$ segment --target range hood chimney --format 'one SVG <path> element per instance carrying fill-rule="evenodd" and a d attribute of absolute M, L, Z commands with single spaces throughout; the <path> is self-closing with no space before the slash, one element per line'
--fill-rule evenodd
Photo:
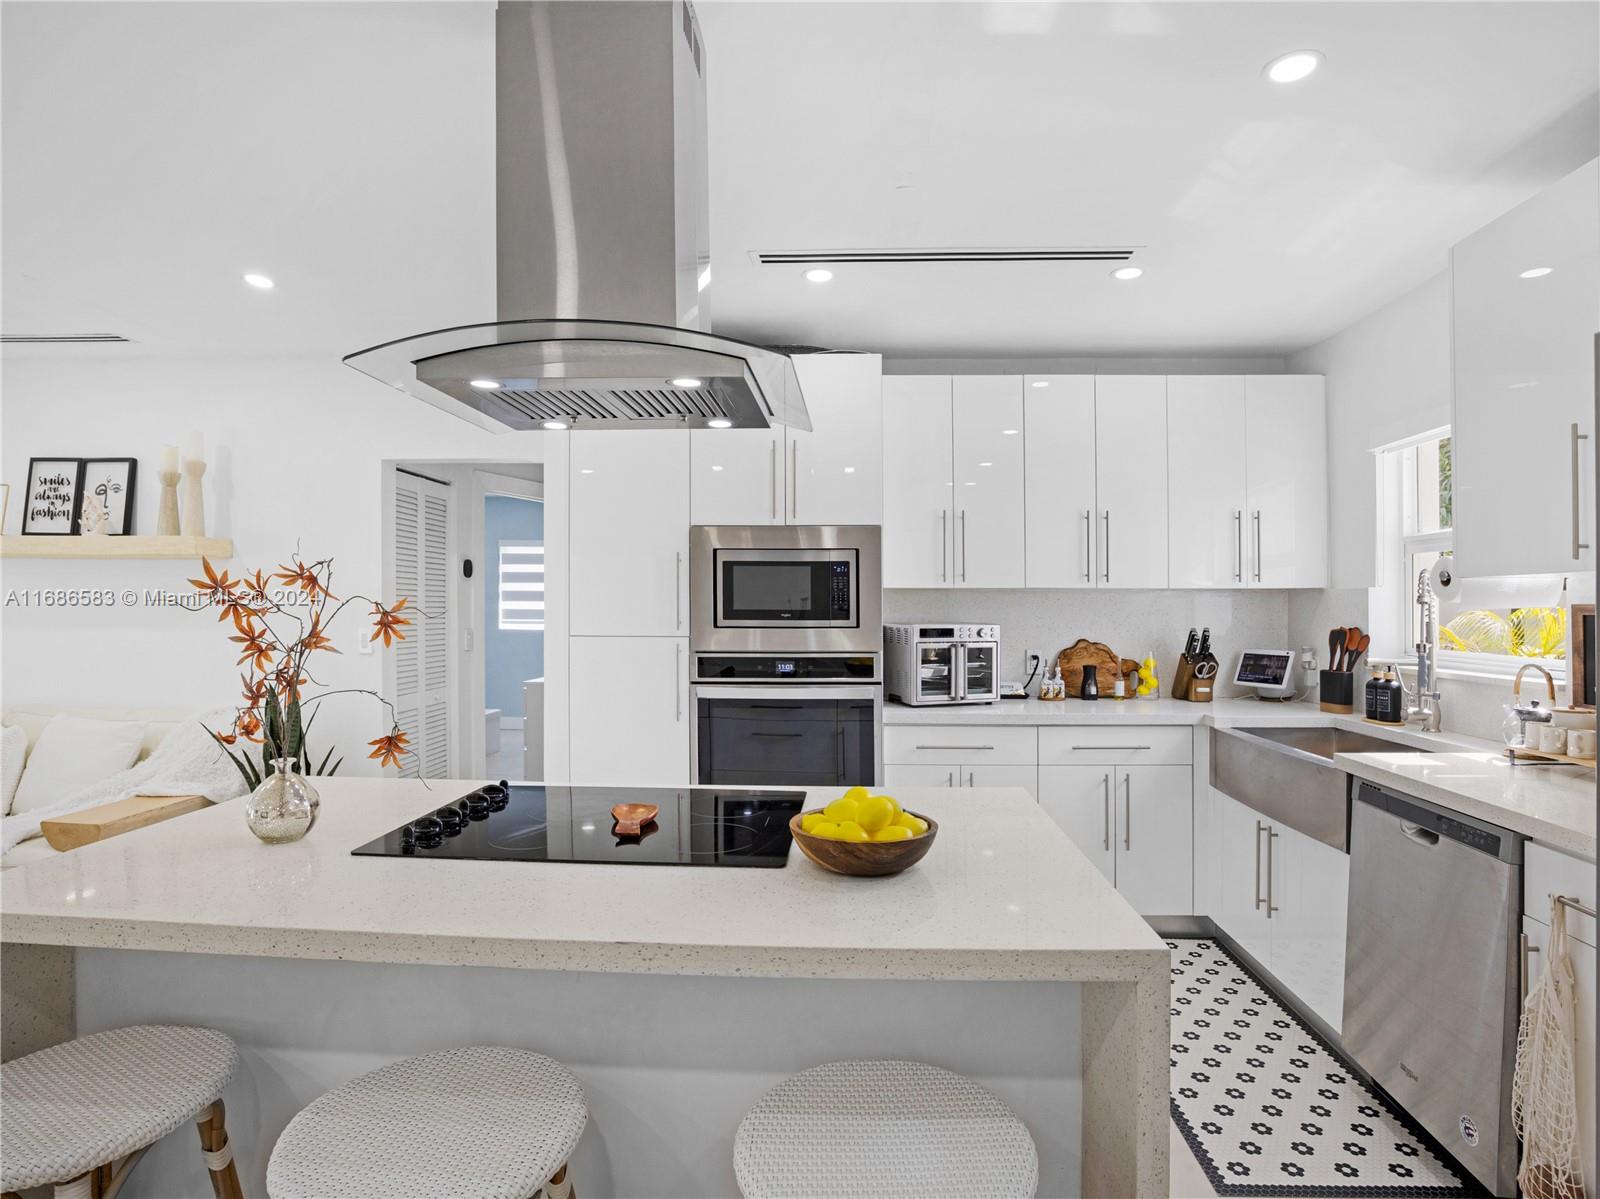
<path fill-rule="evenodd" d="M 793 365 L 786 354 L 711 334 L 705 52 L 693 7 L 685 0 L 501 0 L 496 15 L 497 192 L 497 322 L 448 328 L 393 341 L 348 355 L 343 361 L 372 377 L 491 430 L 543 428 L 764 428 L 776 424 L 811 428 Z"/>

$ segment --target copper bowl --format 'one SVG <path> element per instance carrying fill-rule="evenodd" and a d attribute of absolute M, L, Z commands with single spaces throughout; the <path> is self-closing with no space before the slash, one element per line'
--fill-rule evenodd
<path fill-rule="evenodd" d="M 908 840 L 884 842 L 847 842 L 817 837 L 801 829 L 802 817 L 811 813 L 800 813 L 791 818 L 789 827 L 794 840 L 806 857 L 824 869 L 845 875 L 859 877 L 881 877 L 900 873 L 920 861 L 929 852 L 938 830 L 937 822 L 922 813 L 912 813 L 928 823 L 927 831 Z"/>

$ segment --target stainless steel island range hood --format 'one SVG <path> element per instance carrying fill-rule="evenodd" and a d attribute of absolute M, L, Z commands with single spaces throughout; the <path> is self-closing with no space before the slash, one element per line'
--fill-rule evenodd
<path fill-rule="evenodd" d="M 491 430 L 543 428 L 762 428 L 778 424 L 811 429 L 796 374 L 787 354 L 711 334 L 705 77 L 706 57 L 693 7 L 684 0 L 501 0 L 496 15 L 497 193 L 497 321 L 443 329 L 393 341 L 346 356 L 344 362 L 383 382 Z"/>

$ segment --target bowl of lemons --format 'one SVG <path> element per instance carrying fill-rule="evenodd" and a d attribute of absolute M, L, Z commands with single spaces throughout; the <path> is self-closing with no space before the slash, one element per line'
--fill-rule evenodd
<path fill-rule="evenodd" d="M 897 874 L 918 862 L 930 849 L 937 832 L 936 821 L 904 810 L 891 796 L 870 793 L 865 787 L 854 787 L 822 809 L 803 812 L 791 818 L 789 829 L 804 855 L 824 869 L 851 876 L 874 877 Z"/>

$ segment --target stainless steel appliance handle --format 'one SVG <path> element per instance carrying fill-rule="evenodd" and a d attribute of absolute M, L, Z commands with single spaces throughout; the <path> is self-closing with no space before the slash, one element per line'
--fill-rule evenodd
<path fill-rule="evenodd" d="M 949 510 L 941 510 L 941 579 L 945 582 L 949 582 L 949 558 L 950 544 L 948 522 Z"/>
<path fill-rule="evenodd" d="M 680 551 L 675 556 L 675 584 L 674 591 L 676 628 L 682 629 L 682 575 L 683 555 Z"/>
<path fill-rule="evenodd" d="M 1243 535 L 1242 530 L 1243 510 L 1235 510 L 1234 519 L 1236 527 L 1236 567 L 1234 575 L 1236 581 L 1243 582 L 1244 563 Z"/>
<path fill-rule="evenodd" d="M 961 537 L 961 578 L 963 582 L 967 582 L 967 560 L 966 531 L 967 527 L 966 510 L 962 509 L 960 513 Z"/>
<path fill-rule="evenodd" d="M 974 751 L 993 751 L 996 747 L 992 745 L 915 745 L 915 750 L 951 750 Z"/>
<path fill-rule="evenodd" d="M 951 686 L 952 698 L 959 701 L 966 699 L 966 676 L 967 670 L 965 645 L 958 643 L 951 646 Z"/>
<path fill-rule="evenodd" d="M 1265 823 L 1258 820 L 1256 823 L 1254 857 L 1255 878 L 1253 891 L 1254 905 L 1254 910 L 1259 910 L 1265 901 L 1261 894 L 1261 860 L 1260 851 L 1261 835 L 1268 827 Z"/>
<path fill-rule="evenodd" d="M 1269 920 L 1279 908 L 1273 903 L 1274 883 L 1274 854 L 1273 843 L 1279 836 L 1274 827 L 1268 824 L 1267 831 L 1266 879 L 1266 913 Z"/>
<path fill-rule="evenodd" d="M 674 692 L 675 710 L 675 722 L 682 722 L 682 688 L 679 681 L 682 668 L 682 656 L 683 648 L 680 644 L 675 646 Z"/>
<path fill-rule="evenodd" d="M 1527 934 L 1521 932 L 1519 939 L 1520 970 L 1519 971 L 1521 1004 L 1525 1005 L 1531 983 L 1530 955 L 1539 952 L 1539 947 L 1531 944 Z"/>
<path fill-rule="evenodd" d="M 1103 775 L 1103 814 L 1104 820 L 1103 843 L 1103 849 L 1108 852 L 1111 850 L 1111 777 L 1109 773 Z"/>
<path fill-rule="evenodd" d="M 1131 850 L 1131 775 L 1123 774 L 1125 798 L 1124 836 L 1124 850 Z M 1269 883 L 1269 895 L 1270 893 L 1270 881 Z"/>
<path fill-rule="evenodd" d="M 1575 561 L 1581 557 L 1581 551 L 1590 548 L 1589 544 L 1581 541 L 1581 467 L 1580 442 L 1588 439 L 1588 435 L 1581 432 L 1578 424 L 1574 422 L 1571 426 L 1571 481 L 1572 503 L 1571 513 L 1572 531 L 1572 557 Z"/>
<path fill-rule="evenodd" d="M 785 685 L 695 684 L 694 691 L 696 697 L 712 698 L 765 699 L 787 699 L 792 701 L 808 699 L 868 699 L 877 697 L 881 692 L 880 686 L 867 684 L 798 683 Z"/>
<path fill-rule="evenodd" d="M 777 467 L 776 461 L 777 455 L 777 441 L 775 437 L 770 444 L 770 459 L 769 463 L 770 479 L 771 516 L 774 521 L 778 519 L 778 488 L 776 471 Z"/>
<path fill-rule="evenodd" d="M 1069 748 L 1074 752 L 1083 751 L 1147 751 L 1151 749 L 1151 745 L 1074 745 Z"/>
<path fill-rule="evenodd" d="M 1262 582 L 1262 517 L 1261 510 L 1257 509 L 1254 514 L 1255 536 L 1255 563 L 1254 578 L 1257 583 Z"/>
<path fill-rule="evenodd" d="M 1085 528 L 1085 572 L 1084 577 L 1086 582 L 1092 582 L 1093 568 L 1092 510 L 1085 510 L 1084 514 Z"/>
<path fill-rule="evenodd" d="M 1419 844 L 1430 847 L 1438 845 L 1440 838 L 1438 833 L 1415 823 L 1403 820 L 1399 823 L 1404 836 Z"/>
<path fill-rule="evenodd" d="M 1104 531 L 1102 549 L 1104 562 L 1103 581 L 1110 582 L 1111 577 L 1110 570 L 1110 556 L 1109 552 L 1110 542 L 1109 532 L 1110 520 L 1110 513 L 1108 509 L 1103 513 Z"/>
<path fill-rule="evenodd" d="M 804 735 L 799 732 L 778 732 L 756 731 L 749 734 L 753 737 L 762 738 L 797 738 Z"/>

